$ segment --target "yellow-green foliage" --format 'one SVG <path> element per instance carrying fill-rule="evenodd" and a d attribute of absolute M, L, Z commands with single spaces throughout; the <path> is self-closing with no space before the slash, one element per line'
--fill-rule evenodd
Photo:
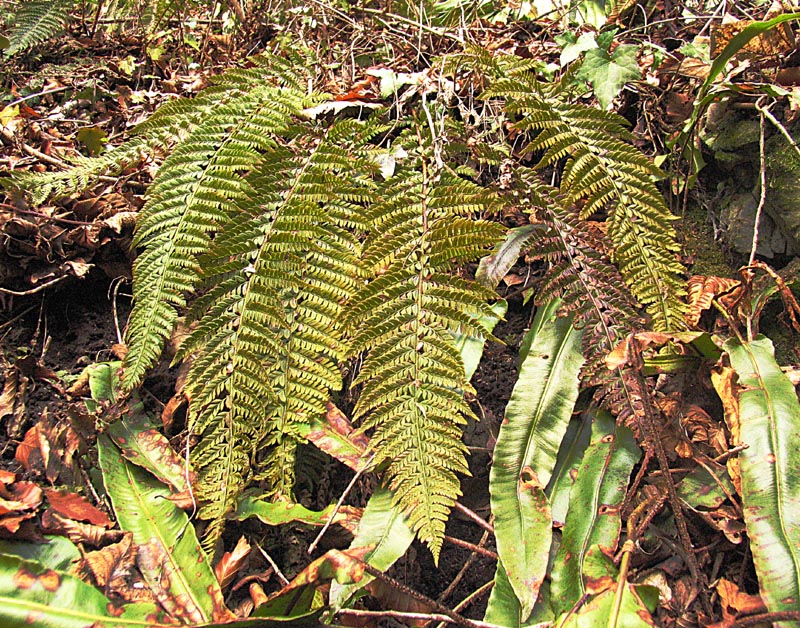
<path fill-rule="evenodd" d="M 677 258 L 678 247 L 672 222 L 676 219 L 669 211 L 654 183 L 663 174 L 648 158 L 630 144 L 632 136 L 623 117 L 569 100 L 568 77 L 559 84 L 542 84 L 529 69 L 529 62 L 508 57 L 494 57 L 483 49 L 473 49 L 449 59 L 447 66 L 451 72 L 471 68 L 489 85 L 482 95 L 482 99 L 502 99 L 515 128 L 529 139 L 527 145 L 518 147 L 519 154 L 539 155 L 535 170 L 556 170 L 560 176 L 559 190 L 566 206 L 579 207 L 578 218 L 585 219 L 596 213 L 606 213 L 612 258 L 634 297 L 646 307 L 656 330 L 683 328 L 683 268 Z"/>
<path fill-rule="evenodd" d="M 9 36 L 9 46 L 4 53 L 9 56 L 27 50 L 60 34 L 69 20 L 69 11 L 73 4 L 72 0 L 27 0 L 20 2 L 16 11 L 9 21 L 13 26 Z"/>
<path fill-rule="evenodd" d="M 127 331 L 124 389 L 134 390 L 157 360 L 182 314 L 189 333 L 175 360 L 192 360 L 185 389 L 190 400 L 189 424 L 201 517 L 211 522 L 206 542 L 213 543 L 243 490 L 255 481 L 270 497 L 292 497 L 296 451 L 310 422 L 324 416 L 327 401 L 343 387 L 342 368 L 352 369 L 357 400 L 353 417 L 371 437 L 370 452 L 416 533 L 438 557 L 448 513 L 459 493 L 458 473 L 468 473 L 460 426 L 473 414 L 465 398 L 471 389 L 452 331 L 486 335 L 475 320 L 489 313 L 493 292 L 458 274 L 458 269 L 484 255 L 504 234 L 503 226 L 480 218 L 505 202 L 518 204 L 541 222 L 531 233 L 535 254 L 549 263 L 541 291 L 559 295 L 589 328 L 591 364 L 602 367 L 600 355 L 636 323 L 636 303 L 622 288 L 621 275 L 660 328 L 679 326 L 683 304 L 671 219 L 652 181 L 659 171 L 629 145 L 621 118 L 567 102 L 563 88 L 541 89 L 523 65 L 479 52 L 466 58 L 493 82 L 485 97 L 500 98 L 529 143 L 525 151 L 542 155 L 538 168 L 556 168 L 561 180 L 560 190 L 543 184 L 537 171 L 512 162 L 508 145 L 470 146 L 465 129 L 442 103 L 423 101 L 417 114 L 395 121 L 382 111 L 368 119 L 314 122 L 303 111 L 324 96 L 307 94 L 308 71 L 297 56 L 257 58 L 250 69 L 230 71 L 194 99 L 171 102 L 138 127 L 132 141 L 99 158 L 84 160 L 68 173 L 47 173 L 15 178 L 10 183 L 43 190 L 38 197 L 67 193 L 134 160 L 137 153 L 172 148 L 149 189 L 135 232 L 134 305 Z M 501 173 L 499 190 L 479 185 L 469 167 L 484 154 Z M 606 255 L 606 242 L 593 240 L 585 218 L 594 211 L 608 212 L 612 259 Z"/>

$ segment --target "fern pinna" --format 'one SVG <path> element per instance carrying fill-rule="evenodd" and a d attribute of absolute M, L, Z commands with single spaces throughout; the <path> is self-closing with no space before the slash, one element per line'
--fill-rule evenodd
<path fill-rule="evenodd" d="M 358 263 L 359 243 L 355 233 L 363 229 L 361 205 L 369 201 L 371 165 L 358 150 L 359 122 L 340 123 L 315 138 L 310 127 L 294 150 L 277 144 L 265 152 L 259 165 L 248 178 L 251 189 L 247 199 L 239 202 L 208 250 L 198 259 L 207 292 L 196 301 L 188 317 L 198 323 L 181 350 L 181 355 L 194 355 L 187 386 L 193 410 L 192 430 L 202 438 L 192 456 L 199 473 L 197 496 L 207 502 L 199 514 L 213 521 L 212 532 L 217 531 L 251 477 L 251 466 L 258 450 L 262 452 L 257 473 L 272 496 L 289 498 L 293 489 L 295 454 L 302 426 L 323 415 L 330 393 L 343 387 L 338 365 L 345 356 L 341 319 L 343 305 L 353 293 L 360 275 Z"/>
<path fill-rule="evenodd" d="M 29 49 L 61 33 L 64 29 L 69 20 L 69 13 L 73 5 L 73 0 L 27 0 L 19 2 L 15 11 L 8 21 L 13 27 L 9 35 L 9 44 L 5 51 L 6 55 L 10 56 Z"/>

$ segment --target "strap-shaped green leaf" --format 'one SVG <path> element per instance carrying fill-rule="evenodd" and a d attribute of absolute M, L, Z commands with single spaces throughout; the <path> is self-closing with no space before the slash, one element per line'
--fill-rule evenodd
<path fill-rule="evenodd" d="M 137 547 L 137 565 L 159 603 L 174 617 L 188 623 L 199 624 L 232 617 L 225 607 L 220 587 L 185 513 L 169 500 L 170 490 L 142 469 L 126 461 L 107 435 L 99 435 L 98 440 L 98 457 L 106 489 L 111 499 L 121 529 L 132 532 Z"/>
<path fill-rule="evenodd" d="M 358 527 L 356 535 L 351 545 L 351 549 L 372 546 L 364 556 L 364 561 L 381 571 L 385 571 L 406 552 L 414 537 L 399 506 L 393 503 L 391 491 L 379 486 L 371 496 Z M 340 584 L 336 582 L 331 582 L 330 605 L 336 610 L 344 607 L 352 596 L 372 580 L 372 576 L 365 573 L 363 578 L 355 584 Z"/>
<path fill-rule="evenodd" d="M 731 365 L 739 377 L 739 419 L 741 443 L 748 446 L 739 455 L 741 476 L 743 513 L 762 596 L 770 612 L 800 610 L 800 481 L 800 408 L 794 387 L 775 361 L 773 346 L 768 338 L 759 335 L 754 341 L 744 343 L 735 338 L 722 345 L 730 357 Z"/>
<path fill-rule="evenodd" d="M 580 598 L 586 589 L 583 573 L 584 563 L 590 547 L 597 545 L 604 551 L 614 552 L 617 547 L 621 525 L 619 507 L 624 499 L 633 465 L 639 460 L 641 452 L 636 444 L 631 430 L 623 426 L 616 426 L 613 417 L 606 412 L 599 412 L 594 419 L 592 439 L 586 451 L 570 496 L 570 503 L 561 544 L 552 565 L 552 606 L 562 612 L 569 610 Z"/>
<path fill-rule="evenodd" d="M 557 318 L 560 301 L 554 300 L 539 310 L 523 343 L 524 360 L 519 377 L 506 410 L 505 418 L 494 453 L 494 462 L 490 477 L 490 490 L 498 552 L 508 579 L 520 602 L 522 619 L 526 619 L 532 610 L 546 572 L 552 534 L 552 520 L 549 502 L 544 492 L 555 465 L 557 454 L 578 395 L 579 373 L 584 360 L 581 351 L 581 332 L 573 327 L 571 317 Z"/>
<path fill-rule="evenodd" d="M 571 615 L 563 624 L 559 624 L 560 628 L 595 628 L 599 626 L 614 628 L 618 627 L 631 628 L 650 628 L 657 626 L 641 596 L 644 588 L 626 584 L 622 596 L 621 606 L 615 614 L 614 607 L 614 590 L 608 590 L 597 596 L 577 612 Z"/>
<path fill-rule="evenodd" d="M 157 617 L 155 606 L 147 604 L 129 605 L 118 615 L 109 599 L 98 590 L 71 574 L 51 569 L 38 562 L 25 560 L 17 556 L 0 554 L 0 624 L 6 628 L 85 628 L 90 625 L 97 628 L 126 627 L 153 627 L 175 625 Z"/>
<path fill-rule="evenodd" d="M 525 626 L 533 626 L 546 622 L 552 621 L 554 617 L 549 602 L 549 587 L 546 581 L 540 589 L 538 602 L 530 616 L 524 617 L 520 603 L 509 582 L 506 570 L 501 561 L 498 561 L 497 571 L 484 618 L 485 623 L 510 628 L 521 628 Z"/>

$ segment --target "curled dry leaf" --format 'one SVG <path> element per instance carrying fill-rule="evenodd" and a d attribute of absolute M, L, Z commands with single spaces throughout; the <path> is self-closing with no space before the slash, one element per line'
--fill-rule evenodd
<path fill-rule="evenodd" d="M 15 365 L 6 369 L 3 391 L 0 397 L 0 419 L 11 417 L 7 424 L 7 433 L 13 438 L 17 438 L 20 434 L 26 406 L 25 402 L 27 397 L 28 378 L 23 375 Z"/>
<path fill-rule="evenodd" d="M 214 568 L 214 573 L 222 588 L 228 586 L 248 556 L 251 550 L 251 546 L 245 537 L 241 536 L 232 552 L 225 552 Z"/>
<path fill-rule="evenodd" d="M 114 527 L 112 523 L 106 514 L 88 502 L 86 498 L 75 493 L 64 490 L 60 491 L 52 490 L 46 490 L 45 495 L 53 511 L 64 517 L 78 521 L 83 521 L 91 524 L 108 528 Z"/>
<path fill-rule="evenodd" d="M 26 481 L 15 482 L 16 478 L 15 474 L 3 471 L 0 475 L 0 529 L 16 535 L 23 521 L 34 517 L 36 508 L 42 503 L 42 491 L 36 484 Z"/>
<path fill-rule="evenodd" d="M 63 473 L 66 484 L 71 480 L 70 470 L 73 458 L 85 442 L 70 424 L 65 422 L 60 422 L 56 425 L 52 424 L 49 417 L 45 415 L 32 427 L 27 431 L 22 441 L 18 446 L 14 458 L 28 471 L 43 473 L 49 482 L 55 483 Z"/>
<path fill-rule="evenodd" d="M 734 300 L 738 301 L 742 288 L 741 281 L 733 279 L 711 276 L 692 276 L 687 283 L 689 310 L 686 316 L 687 323 L 692 327 L 697 327 L 703 312 L 711 308 L 713 300 L 724 295 L 730 297 L 727 302 L 731 303 Z"/>
<path fill-rule="evenodd" d="M 123 532 L 119 530 L 110 530 L 102 526 L 80 522 L 63 516 L 49 508 L 42 514 L 41 521 L 42 528 L 46 532 L 66 536 L 74 543 L 83 543 L 98 547 L 110 542 L 117 542 L 122 538 Z"/>
<path fill-rule="evenodd" d="M 757 595 L 752 595 L 741 591 L 736 584 L 722 577 L 717 583 L 716 588 L 719 595 L 721 608 L 723 615 L 723 622 L 720 622 L 719 626 L 732 626 L 738 616 L 762 613 L 767 610 L 763 600 Z"/>

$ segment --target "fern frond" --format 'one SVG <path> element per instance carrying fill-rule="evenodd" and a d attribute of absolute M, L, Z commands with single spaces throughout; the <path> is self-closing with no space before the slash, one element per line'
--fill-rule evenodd
<path fill-rule="evenodd" d="M 612 258 L 633 295 L 646 307 L 655 329 L 674 329 L 683 327 L 683 269 L 677 258 L 678 245 L 672 223 L 674 219 L 653 181 L 661 176 L 661 171 L 629 143 L 632 137 L 623 118 L 615 114 L 567 101 L 563 84 L 544 85 L 525 69 L 524 63 L 487 58 L 487 52 L 473 49 L 461 56 L 495 80 L 483 94 L 484 99 L 500 98 L 505 100 L 505 109 L 515 121 L 514 128 L 532 136 L 529 143 L 521 152 L 539 153 L 538 170 L 562 166 L 560 190 L 568 204 L 582 204 L 581 217 L 608 211 L 609 236 L 613 245 Z"/>
<path fill-rule="evenodd" d="M 149 190 L 149 199 L 140 213 L 133 245 L 145 248 L 134 266 L 134 307 L 126 338 L 129 348 L 125 363 L 124 385 L 128 391 L 139 384 L 150 366 L 157 360 L 177 318 L 176 308 L 186 305 L 185 294 L 193 292 L 200 280 L 196 257 L 208 249 L 211 241 L 210 234 L 226 221 L 228 208 L 233 202 L 244 199 L 249 192 L 249 185 L 242 176 L 260 162 L 260 152 L 274 147 L 273 136 L 288 131 L 293 115 L 300 110 L 302 97 L 294 92 L 264 86 L 214 108 L 169 157 L 162 166 Z"/>
<path fill-rule="evenodd" d="M 448 514 L 460 491 L 456 473 L 468 473 L 459 425 L 473 414 L 463 395 L 472 389 L 465 376 L 463 363 L 450 332 L 460 329 L 479 335 L 486 334 L 475 322 L 475 314 L 491 314 L 486 301 L 494 295 L 489 290 L 450 274 L 459 263 L 482 255 L 503 233 L 498 224 L 472 220 L 470 215 L 487 209 L 491 201 L 483 189 L 444 170 L 432 177 L 424 160 L 421 166 L 404 168 L 380 187 L 368 217 L 373 229 L 365 243 L 363 263 L 371 272 L 371 281 L 352 298 L 344 320 L 350 331 L 353 351 L 368 351 L 355 384 L 364 384 L 353 415 L 363 422 L 362 429 L 375 429 L 371 442 L 377 465 L 388 461 L 387 476 L 395 501 L 408 515 L 410 526 L 438 558 Z"/>
<path fill-rule="evenodd" d="M 629 388 L 627 380 L 620 369 L 608 370 L 604 359 L 613 348 L 632 332 L 642 327 L 637 304 L 625 288 L 620 273 L 603 252 L 603 245 L 559 191 L 543 183 L 534 171 L 519 166 L 514 172 L 507 193 L 513 202 L 533 215 L 541 228 L 529 255 L 533 259 L 546 259 L 551 265 L 537 288 L 537 303 L 544 303 L 555 297 L 563 297 L 562 310 L 574 313 L 576 322 L 584 327 L 582 343 L 586 361 L 581 371 L 585 385 L 598 387 L 594 398 L 624 422 L 635 413 L 638 400 Z"/>
<path fill-rule="evenodd" d="M 4 53 L 10 56 L 29 49 L 53 38 L 61 33 L 70 19 L 69 12 L 73 4 L 72 0 L 22 0 L 10 21 L 14 26 L 9 35 L 9 46 Z"/>
<path fill-rule="evenodd" d="M 211 80 L 211 86 L 192 98 L 179 98 L 163 104 L 146 120 L 133 128 L 133 137 L 119 147 L 114 147 L 97 157 L 87 158 L 83 157 L 71 160 L 72 167 L 66 170 L 53 172 L 13 172 L 10 178 L 0 179 L 0 185 L 9 189 L 25 191 L 35 206 L 50 198 L 62 196 L 84 190 L 94 183 L 99 177 L 116 175 L 126 168 L 154 158 L 157 154 L 183 140 L 216 109 L 242 98 L 249 98 L 253 90 L 285 88 L 296 97 L 305 92 L 310 75 L 305 65 L 294 64 L 294 55 L 290 54 L 288 59 L 275 55 L 265 54 L 252 58 L 253 67 L 245 69 L 232 69 Z M 263 136 L 259 129 L 241 128 L 242 141 L 247 140 L 253 145 L 257 145 Z M 310 103 L 304 101 L 303 108 Z M 251 137 L 244 137 L 250 131 Z"/>
<path fill-rule="evenodd" d="M 235 507 L 236 500 L 251 477 L 257 451 L 264 451 L 256 477 L 265 482 L 267 495 L 290 497 L 294 482 L 294 460 L 303 427 L 323 414 L 331 391 L 341 390 L 342 380 L 338 365 L 345 355 L 341 318 L 343 304 L 354 294 L 361 273 L 359 263 L 360 245 L 351 227 L 364 228 L 361 205 L 369 201 L 373 166 L 367 160 L 358 134 L 365 125 L 353 120 L 336 124 L 321 138 L 307 126 L 302 145 L 287 147 L 276 144 L 266 146 L 258 167 L 247 178 L 247 197 L 238 201 L 198 265 L 207 292 L 194 303 L 189 319 L 198 321 L 181 352 L 196 355 L 189 374 L 192 430 L 204 436 L 192 456 L 199 475 L 196 494 L 206 502 L 199 515 L 213 521 L 206 542 L 213 543 L 219 533 L 226 514 Z"/>

